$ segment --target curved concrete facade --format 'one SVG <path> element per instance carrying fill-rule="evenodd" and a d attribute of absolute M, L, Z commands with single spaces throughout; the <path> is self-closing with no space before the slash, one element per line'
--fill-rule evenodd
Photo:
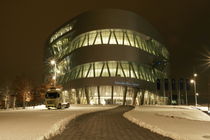
<path fill-rule="evenodd" d="M 162 102 L 162 95 L 155 93 L 156 89 L 156 79 L 167 77 L 167 64 L 169 55 L 167 49 L 164 47 L 162 38 L 159 34 L 146 20 L 134 13 L 128 11 L 111 9 L 86 12 L 72 19 L 56 30 L 50 37 L 47 44 L 46 55 L 46 60 L 49 61 L 54 58 L 57 62 L 56 69 L 57 83 L 61 84 L 68 90 L 72 97 L 72 103 L 93 104 L 143 104 L 158 103 Z M 52 67 L 46 66 L 48 73 L 46 75 L 47 79 L 50 79 L 55 71 Z"/>

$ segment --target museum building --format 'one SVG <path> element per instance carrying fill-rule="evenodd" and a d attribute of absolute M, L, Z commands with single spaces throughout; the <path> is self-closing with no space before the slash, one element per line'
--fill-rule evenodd
<path fill-rule="evenodd" d="M 162 94 L 157 92 L 156 85 L 156 79 L 163 79 L 168 77 L 168 63 L 169 55 L 168 51 L 164 45 L 164 42 L 160 34 L 155 30 L 153 26 L 140 16 L 132 12 L 118 9 L 104 9 L 102 10 L 95 10 L 82 13 L 64 24 L 54 31 L 47 41 L 45 53 L 45 62 L 46 66 L 45 79 L 50 79 L 53 75 L 56 76 L 56 83 L 62 85 L 64 89 L 68 91 L 72 98 L 71 102 L 77 104 L 122 104 L 126 105 L 131 104 L 165 104 L 167 99 Z M 52 59 L 56 61 L 56 65 L 55 69 L 48 63 Z"/>

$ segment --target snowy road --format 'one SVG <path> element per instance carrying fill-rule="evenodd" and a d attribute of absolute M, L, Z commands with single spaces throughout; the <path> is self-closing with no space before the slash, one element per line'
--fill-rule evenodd
<path fill-rule="evenodd" d="M 117 107 L 119 108 L 112 109 L 105 111 L 96 112 L 83 115 L 80 116 L 70 122 L 67 126 L 63 133 L 52 138 L 51 140 L 70 140 L 68 139 L 77 140 L 171 140 L 170 138 L 164 137 L 148 130 L 140 127 L 132 123 L 123 117 L 123 113 L 124 113 L 132 109 L 132 107 Z"/>

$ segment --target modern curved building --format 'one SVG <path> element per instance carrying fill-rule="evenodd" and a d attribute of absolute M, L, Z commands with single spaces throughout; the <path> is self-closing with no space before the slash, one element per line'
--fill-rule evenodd
<path fill-rule="evenodd" d="M 156 93 L 156 80 L 158 79 L 167 77 L 167 67 L 169 55 L 167 49 L 164 47 L 162 38 L 156 30 L 144 19 L 133 12 L 114 9 L 106 9 L 102 10 L 88 11 L 72 19 L 56 30 L 50 37 L 47 43 L 46 56 L 46 63 L 53 59 L 56 59 L 57 82 L 63 86 L 68 91 L 72 98 L 72 103 L 85 104 L 161 104 L 165 102 L 163 95 Z M 47 70 L 46 77 L 50 79 L 55 71 L 48 63 L 46 66 Z"/>

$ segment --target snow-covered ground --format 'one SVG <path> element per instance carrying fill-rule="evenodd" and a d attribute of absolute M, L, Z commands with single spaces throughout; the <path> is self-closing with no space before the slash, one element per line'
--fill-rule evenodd
<path fill-rule="evenodd" d="M 79 105 L 72 105 L 69 109 L 57 110 L 56 109 L 52 110 L 47 110 L 43 105 L 41 106 L 36 106 L 35 108 L 31 107 L 29 107 L 24 110 L 20 108 L 13 110 L 12 109 L 8 110 L 0 110 L 0 140 L 42 140 L 51 136 L 61 133 L 64 129 L 66 125 L 69 121 L 73 119 L 77 116 L 86 113 L 102 110 L 110 109 L 116 107 L 114 106 L 101 106 Z"/>
<path fill-rule="evenodd" d="M 195 108 L 196 107 L 184 106 L 143 106 L 139 107 L 136 107 L 135 109 L 128 112 L 123 115 L 128 119 L 141 126 L 145 128 L 147 128 L 154 132 L 170 137 L 177 140 L 205 140 L 210 139 L 210 116 Z"/>

